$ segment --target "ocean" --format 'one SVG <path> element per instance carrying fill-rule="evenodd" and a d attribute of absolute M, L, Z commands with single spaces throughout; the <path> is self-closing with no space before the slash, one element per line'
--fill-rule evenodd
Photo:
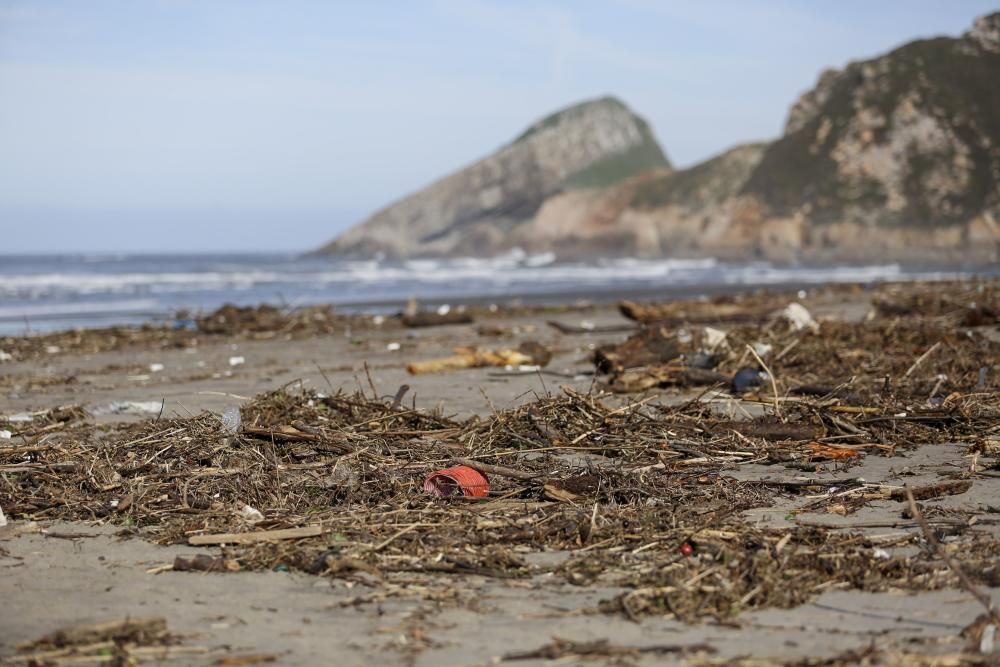
<path fill-rule="evenodd" d="M 226 303 L 253 305 L 264 303 L 286 307 L 329 302 L 345 310 L 394 311 L 411 296 L 431 304 L 471 302 L 532 302 L 601 301 L 628 294 L 647 297 L 709 293 L 744 287 L 775 285 L 800 286 L 836 282 L 869 283 L 892 280 L 939 280 L 971 275 L 967 270 L 944 271 L 903 268 L 897 264 L 827 267 L 779 267 L 765 262 L 730 263 L 713 260 L 654 260 L 622 259 L 569 263 L 557 262 L 551 254 L 533 255 L 517 252 L 490 259 L 459 258 L 442 260 L 367 261 L 303 258 L 288 254 L 36 255 L 0 256 L 0 335 L 171 321 L 177 311 L 208 312 Z"/>

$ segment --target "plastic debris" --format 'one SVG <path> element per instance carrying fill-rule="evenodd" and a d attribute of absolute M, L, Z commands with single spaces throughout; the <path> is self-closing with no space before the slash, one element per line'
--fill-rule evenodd
<path fill-rule="evenodd" d="M 235 406 L 231 406 L 224 411 L 221 417 L 222 424 L 221 428 L 223 432 L 228 435 L 235 435 L 239 430 L 241 426 L 241 416 L 240 409 Z"/>
<path fill-rule="evenodd" d="M 255 524 L 264 520 L 264 515 L 257 509 L 247 504 L 243 504 L 239 509 L 238 513 L 243 520 L 250 524 Z"/>
<path fill-rule="evenodd" d="M 2 418 L 2 420 L 9 423 L 30 422 L 34 419 L 33 415 L 29 413 L 17 413 Z"/>
<path fill-rule="evenodd" d="M 401 344 L 397 342 L 391 342 L 386 345 L 386 349 L 389 351 L 397 351 L 401 349 Z"/>
<path fill-rule="evenodd" d="M 233 367 L 241 365 L 245 363 L 245 358 L 242 356 L 231 356 L 228 361 L 229 365 Z"/>
<path fill-rule="evenodd" d="M 0 508 L 0 527 L 3 527 L 7 525 L 7 519 L 4 514 L 1 506 Z"/>
<path fill-rule="evenodd" d="M 988 624 L 983 630 L 979 645 L 979 651 L 983 654 L 992 654 L 995 649 L 995 639 L 997 626 L 993 624 Z"/>
<path fill-rule="evenodd" d="M 44 351 L 48 354 L 57 354 L 61 352 L 61 347 L 54 345 L 47 345 Z"/>
<path fill-rule="evenodd" d="M 95 416 L 128 414 L 141 416 L 154 415 L 159 414 L 163 406 L 163 401 L 115 401 L 108 404 L 91 408 L 90 413 Z"/>
<path fill-rule="evenodd" d="M 714 369 L 719 364 L 719 359 L 714 355 L 704 351 L 699 351 L 689 355 L 685 355 L 685 361 L 688 367 L 693 368 L 708 370 Z"/>
<path fill-rule="evenodd" d="M 727 335 L 724 331 L 710 327 L 705 327 L 702 332 L 702 344 L 707 351 L 712 351 L 726 343 Z"/>
<path fill-rule="evenodd" d="M 150 363 L 149 368 L 150 372 L 155 373 L 163 371 L 165 368 L 164 364 L 160 363 Z"/>
<path fill-rule="evenodd" d="M 759 342 L 755 342 L 752 346 L 754 351 L 762 358 L 766 357 L 773 351 L 773 347 L 771 344 Z"/>
<path fill-rule="evenodd" d="M 765 378 L 765 374 L 755 368 L 745 367 L 738 370 L 732 379 L 731 384 L 732 393 L 737 394 L 741 394 L 746 392 L 752 388 L 762 385 Z"/>
<path fill-rule="evenodd" d="M 891 557 L 890 553 L 884 549 L 880 548 L 874 548 L 872 554 L 875 559 L 882 560 L 889 560 Z"/>
<path fill-rule="evenodd" d="M 791 302 L 782 312 L 782 317 L 788 321 L 792 329 L 798 331 L 805 329 L 813 331 L 818 331 L 819 325 L 812 317 L 809 311 L 803 306 L 796 302 Z"/>
<path fill-rule="evenodd" d="M 11 439 L 11 438 L 13 434 L 11 431 L 7 430 L 0 430 L 0 439 Z"/>
<path fill-rule="evenodd" d="M 438 497 L 447 497 L 457 495 L 462 495 L 468 497 L 487 497 L 489 490 L 489 482 L 487 477 L 482 473 L 468 466 L 458 466 L 441 470 L 432 473 L 426 478 L 423 486 L 424 490 Z"/>
<path fill-rule="evenodd" d="M 13 361 L 13 355 L 2 350 L 0 350 L 0 362 Z"/>

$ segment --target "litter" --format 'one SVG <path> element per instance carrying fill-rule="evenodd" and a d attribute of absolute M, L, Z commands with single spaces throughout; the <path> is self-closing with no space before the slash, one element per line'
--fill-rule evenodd
<path fill-rule="evenodd" d="M 230 435 L 235 435 L 239 430 L 241 426 L 241 413 L 238 407 L 233 406 L 226 409 L 221 416 L 222 428 L 223 433 Z"/>
<path fill-rule="evenodd" d="M 150 363 L 149 368 L 150 372 L 155 373 L 163 371 L 165 368 L 164 364 L 160 363 Z"/>
<path fill-rule="evenodd" d="M 726 343 L 727 336 L 726 332 L 710 327 L 705 327 L 702 332 L 702 343 L 705 349 L 710 352 L 723 345 Z"/>
<path fill-rule="evenodd" d="M 238 513 L 243 520 L 252 525 L 263 521 L 265 517 L 259 510 L 247 504 L 243 504 L 239 509 Z"/>
<path fill-rule="evenodd" d="M 245 363 L 245 358 L 242 356 L 231 356 L 228 361 L 229 365 L 233 367 L 241 365 Z"/>
<path fill-rule="evenodd" d="M 11 439 L 11 438 L 13 434 L 11 431 L 7 430 L 0 430 L 0 439 Z"/>
<path fill-rule="evenodd" d="M 439 497 L 447 497 L 457 495 L 462 495 L 468 497 L 487 497 L 489 490 L 489 482 L 487 477 L 482 473 L 468 466 L 457 466 L 431 473 L 425 480 L 423 487 L 424 490 Z"/>
<path fill-rule="evenodd" d="M 163 406 L 163 401 L 115 401 L 108 404 L 92 408 L 89 412 L 94 416 L 115 415 L 120 415 L 124 414 L 141 416 L 154 415 L 159 414 Z"/>
<path fill-rule="evenodd" d="M 800 331 L 804 329 L 808 329 L 814 332 L 818 331 L 819 327 L 818 323 L 813 319 L 809 311 L 803 306 L 796 302 L 791 302 L 782 312 L 782 317 L 788 321 L 792 329 L 796 331 Z"/>
<path fill-rule="evenodd" d="M 388 351 L 397 351 L 401 349 L 401 344 L 397 342 L 391 342 L 386 345 L 387 352 Z"/>
<path fill-rule="evenodd" d="M 7 519 L 3 512 L 2 507 L 0 507 L 0 527 L 3 527 L 7 525 Z"/>
<path fill-rule="evenodd" d="M 765 374 L 755 368 L 745 367 L 738 370 L 732 379 L 731 384 L 731 390 L 733 394 L 742 394 L 748 391 L 752 388 L 762 385 L 765 379 Z"/>
<path fill-rule="evenodd" d="M 0 350 L 0 362 L 12 361 L 14 357 L 10 353 Z"/>
<path fill-rule="evenodd" d="M 33 421 L 34 417 L 31 413 L 17 413 L 16 414 L 10 415 L 3 418 L 3 421 L 10 423 L 18 423 L 29 422 Z"/>

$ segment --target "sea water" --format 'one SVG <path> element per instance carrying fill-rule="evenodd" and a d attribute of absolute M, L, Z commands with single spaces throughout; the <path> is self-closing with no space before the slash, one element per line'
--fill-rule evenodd
<path fill-rule="evenodd" d="M 651 298 L 763 285 L 805 285 L 841 282 L 869 283 L 890 280 L 941 280 L 968 275 L 972 272 L 910 269 L 894 264 L 868 266 L 782 267 L 763 262 L 729 263 L 711 259 L 681 260 L 608 259 L 585 262 L 559 262 L 550 254 L 534 255 L 516 252 L 493 258 L 418 259 L 409 261 L 321 259 L 275 254 L 120 255 L 56 255 L 0 256 L 0 334 L 7 335 L 71 328 L 172 321 L 180 309 L 194 314 L 208 312 L 223 304 L 254 305 L 265 303 L 285 307 L 329 302 L 346 311 L 390 312 L 411 296 L 428 303 L 494 302 L 500 304 L 517 299 L 527 302 L 599 301 L 630 294 Z"/>

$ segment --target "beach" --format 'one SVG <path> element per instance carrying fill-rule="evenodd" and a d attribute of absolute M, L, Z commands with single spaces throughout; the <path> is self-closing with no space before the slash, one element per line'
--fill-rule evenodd
<path fill-rule="evenodd" d="M 995 279 L 771 288 L 697 299 L 672 299 L 642 323 L 620 301 L 495 305 L 487 301 L 426 311 L 432 316 L 466 312 L 468 322 L 409 328 L 391 309 L 348 313 L 316 306 L 147 326 L 0 338 L 0 428 L 12 432 L 0 445 L 0 503 L 10 522 L 0 530 L 0 654 L 6 662 L 48 650 L 56 664 L 72 664 L 72 648 L 31 640 L 81 622 L 154 617 L 164 619 L 169 639 L 117 642 L 115 650 L 142 664 L 371 664 L 428 665 L 613 663 L 731 664 L 749 653 L 796 665 L 801 658 L 829 658 L 832 663 L 985 660 L 966 628 L 986 611 L 941 555 L 954 557 L 986 597 L 1000 594 L 994 507 L 1000 506 L 997 284 Z M 461 458 L 500 467 L 485 498 L 435 497 L 423 489 L 426 475 Z M 407 364 L 455 356 L 532 349 L 529 342 L 543 347 L 552 358 L 413 375 Z M 677 354 L 634 365 L 622 343 L 643 330 Z M 198 543 L 197 536 L 316 529 L 300 538 Z M 690 370 L 713 336 L 726 334 L 712 349 L 714 380 Z M 742 392 L 728 379 L 743 367 L 769 370 Z M 240 408 L 242 425 L 225 432 L 220 416 Z M 215 559 L 208 568 L 177 566 L 197 553 Z M 905 489 L 920 492 L 917 520 Z M 799 304 L 810 319 L 797 322 L 788 305 Z M 938 547 L 927 539 L 925 524 L 937 532 Z M 595 350 L 612 361 L 595 367 Z"/>

